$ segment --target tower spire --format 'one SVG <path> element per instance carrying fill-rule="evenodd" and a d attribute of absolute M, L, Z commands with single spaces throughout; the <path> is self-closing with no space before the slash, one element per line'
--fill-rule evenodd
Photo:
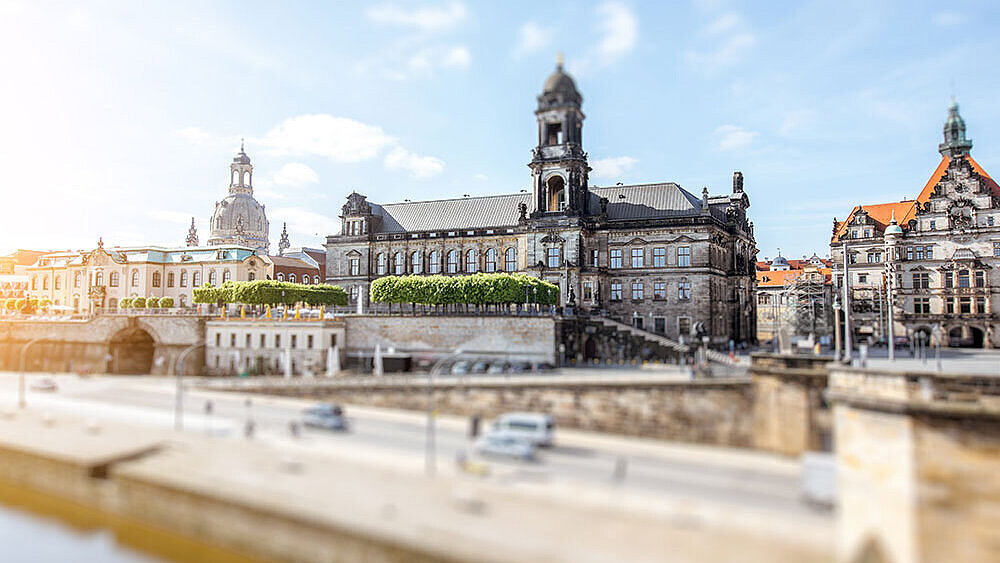
<path fill-rule="evenodd" d="M 948 116 L 943 127 L 944 142 L 939 145 L 939 151 L 943 156 L 955 158 L 967 155 L 971 149 L 972 145 L 972 141 L 966 138 L 966 125 L 959 112 L 959 105 L 953 98 L 948 111 Z"/>
<path fill-rule="evenodd" d="M 287 230 L 287 223 L 283 223 L 283 228 L 279 242 L 278 248 L 279 252 L 279 256 L 282 256 L 284 253 L 290 246 L 289 236 Z"/>
<path fill-rule="evenodd" d="M 186 245 L 189 247 L 195 247 L 199 245 L 199 240 L 195 223 L 195 219 L 196 218 L 192 217 L 190 226 L 186 240 Z"/>

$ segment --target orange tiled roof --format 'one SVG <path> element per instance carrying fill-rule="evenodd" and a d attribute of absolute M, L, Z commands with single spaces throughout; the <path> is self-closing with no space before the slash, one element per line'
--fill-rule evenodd
<path fill-rule="evenodd" d="M 883 228 L 888 225 L 894 210 L 897 222 L 901 226 L 905 226 L 907 222 L 916 215 L 916 203 L 922 204 L 927 201 L 935 188 L 947 171 L 950 161 L 949 156 L 944 156 L 919 194 L 916 200 L 906 200 L 901 202 L 859 206 L 854 207 L 846 220 L 837 223 L 837 228 L 833 236 L 834 243 L 846 229 L 849 221 L 857 211 L 861 207 Z M 971 156 L 967 155 L 966 157 L 974 171 L 984 178 L 991 190 L 1000 198 L 1000 187 Z"/>
<path fill-rule="evenodd" d="M 757 287 L 765 287 L 784 286 L 786 281 L 791 282 L 804 273 L 804 269 L 792 269 L 788 270 L 768 271 L 760 271 L 756 272 Z M 825 276 L 827 284 L 832 280 L 832 272 L 830 268 L 818 268 L 817 271 Z"/>

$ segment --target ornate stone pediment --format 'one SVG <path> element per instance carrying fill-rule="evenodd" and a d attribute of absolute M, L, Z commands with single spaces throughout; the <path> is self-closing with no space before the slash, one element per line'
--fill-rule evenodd
<path fill-rule="evenodd" d="M 541 243 L 552 244 L 560 244 L 565 242 L 565 239 L 555 232 L 550 232 L 540 239 Z"/>
<path fill-rule="evenodd" d="M 343 216 L 371 215 L 371 206 L 367 201 L 366 196 L 363 195 L 356 192 L 353 192 L 347 196 L 347 202 L 342 208 L 342 212 Z"/>

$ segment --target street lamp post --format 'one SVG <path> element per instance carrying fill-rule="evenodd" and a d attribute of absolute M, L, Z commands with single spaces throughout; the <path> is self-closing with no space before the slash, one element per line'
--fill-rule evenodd
<path fill-rule="evenodd" d="M 841 354 L 841 343 L 840 320 L 841 305 L 838 297 L 834 296 L 832 307 L 834 311 L 835 323 L 835 330 L 834 334 L 835 342 L 835 358 L 839 359 Z"/>
<path fill-rule="evenodd" d="M 849 363 L 852 359 L 852 339 L 850 323 L 851 306 L 850 286 L 849 263 L 850 259 L 849 255 L 847 242 L 845 241 L 842 246 L 843 250 L 843 261 L 844 283 L 843 294 L 844 320 L 844 361 Z"/>
<path fill-rule="evenodd" d="M 428 476 L 433 476 L 436 471 L 436 433 L 434 411 L 434 376 L 443 364 L 452 359 L 459 356 L 463 353 L 462 349 L 458 348 L 451 354 L 440 360 L 434 364 L 428 374 L 427 397 L 427 418 L 425 442 L 425 470 Z"/>
<path fill-rule="evenodd" d="M 21 350 L 20 367 L 18 390 L 18 408 L 26 408 L 26 385 L 25 366 L 27 353 L 30 347 L 36 343 L 47 339 L 42 338 L 37 338 L 29 341 Z"/>
<path fill-rule="evenodd" d="M 888 358 L 890 362 L 894 362 L 895 358 L 894 341 L 894 297 L 893 293 L 894 281 L 894 269 L 891 263 L 887 263 L 887 282 L 886 286 L 887 292 L 887 311 L 888 333 Z"/>

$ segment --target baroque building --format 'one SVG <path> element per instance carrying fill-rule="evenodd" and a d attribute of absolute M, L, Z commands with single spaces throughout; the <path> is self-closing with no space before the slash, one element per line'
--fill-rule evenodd
<path fill-rule="evenodd" d="M 609 187 L 590 186 L 587 154 L 583 149 L 582 96 L 560 63 L 545 83 L 535 113 L 538 138 L 530 160 L 531 190 L 520 193 L 455 199 L 378 204 L 359 193 L 351 193 L 342 209 L 342 233 L 327 237 L 326 281 L 346 288 L 352 302 L 367 301 L 369 282 L 383 275 L 468 274 L 479 272 L 521 272 L 541 278 L 560 286 L 562 305 L 573 304 L 673 338 L 707 336 L 715 347 L 755 340 L 754 274 L 757 249 L 747 211 L 750 204 L 740 171 L 734 174 L 732 193 L 710 197 L 706 187 L 700 197 L 671 182 Z"/>
<path fill-rule="evenodd" d="M 222 200 L 216 203 L 210 223 L 209 245 L 240 245 L 267 253 L 269 246 L 269 226 L 264 207 L 253 197 L 253 168 L 250 158 L 245 152 L 242 141 L 240 150 L 231 164 L 229 194 Z"/>
<path fill-rule="evenodd" d="M 855 207 L 844 221 L 834 219 L 831 246 L 839 294 L 849 301 L 851 342 L 886 339 L 892 311 L 894 337 L 944 346 L 1000 347 L 1000 274 L 1000 187 L 971 156 L 972 141 L 966 137 L 966 125 L 953 101 L 944 126 L 944 141 L 938 148 L 942 160 L 915 199 Z"/>

